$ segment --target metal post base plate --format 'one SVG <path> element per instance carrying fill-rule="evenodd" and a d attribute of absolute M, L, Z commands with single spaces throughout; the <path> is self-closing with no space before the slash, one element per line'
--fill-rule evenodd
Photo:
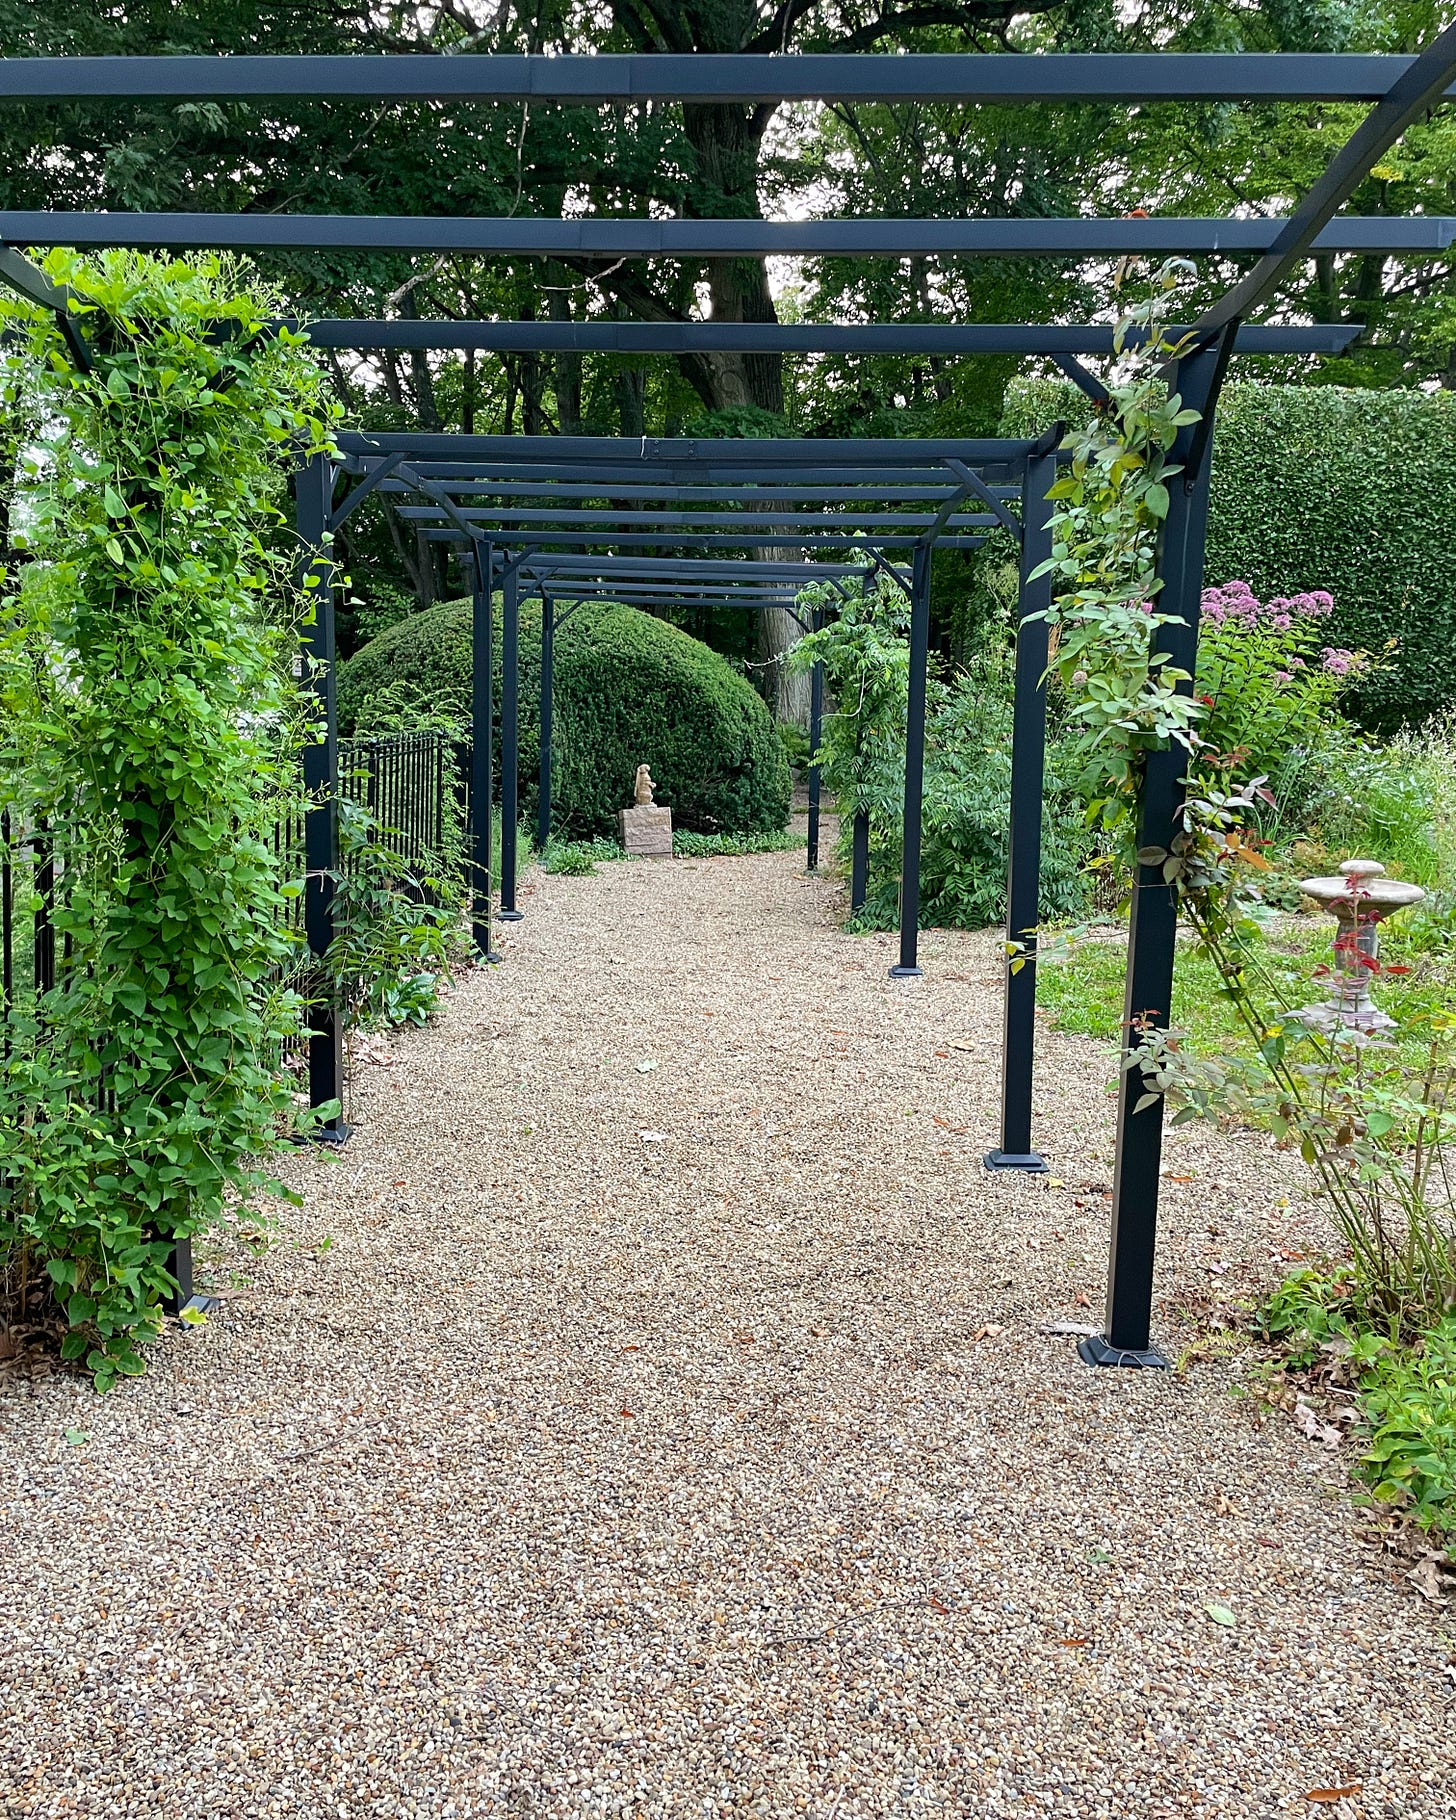
<path fill-rule="evenodd" d="M 316 1143 L 339 1147 L 347 1143 L 352 1135 L 354 1128 L 340 1120 L 336 1124 L 322 1126 L 309 1134 L 311 1141 Z"/>
<path fill-rule="evenodd" d="M 919 978 L 923 976 L 923 970 L 918 966 L 905 966 L 897 964 L 888 968 L 888 977 L 895 979 Z"/>
<path fill-rule="evenodd" d="M 517 909 L 505 909 L 496 912 L 496 920 L 501 922 L 512 923 L 524 920 L 524 913 Z"/>
<path fill-rule="evenodd" d="M 1049 1166 L 1039 1153 L 1008 1153 L 998 1149 L 987 1154 L 984 1159 L 985 1167 L 993 1171 L 1017 1171 L 1040 1174 L 1049 1173 Z"/>
<path fill-rule="evenodd" d="M 182 1308 L 176 1311 L 176 1318 L 181 1319 L 187 1324 L 185 1317 L 191 1314 L 205 1317 L 218 1311 L 222 1306 L 221 1297 L 203 1292 L 197 1292 L 192 1295 Z"/>
<path fill-rule="evenodd" d="M 1140 1350 L 1124 1350 L 1113 1347 L 1102 1334 L 1083 1338 L 1078 1342 L 1077 1351 L 1084 1362 L 1091 1366 L 1162 1370 L 1171 1369 L 1171 1361 L 1155 1348 Z"/>

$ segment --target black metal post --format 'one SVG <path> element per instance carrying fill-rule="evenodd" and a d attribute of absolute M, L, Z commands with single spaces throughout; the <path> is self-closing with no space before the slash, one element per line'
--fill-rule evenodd
<path fill-rule="evenodd" d="M 1032 579 L 1033 572 L 1052 555 L 1051 506 L 1046 497 L 1056 477 L 1055 450 L 1029 460 L 1023 482 L 1018 631 L 1015 646 L 1007 905 L 1007 971 L 1005 980 L 1001 1144 L 984 1159 L 989 1168 L 1044 1172 L 1047 1164 L 1032 1142 L 1037 927 L 1040 920 L 1040 866 L 1045 758 L 1046 688 L 1049 636 L 1046 619 L 1031 617 L 1046 612 L 1052 597 L 1051 574 Z"/>
<path fill-rule="evenodd" d="M 551 596 L 543 589 L 541 593 L 542 620 L 539 719 L 539 757 L 537 823 L 537 850 L 544 853 L 551 833 L 552 755 L 551 751 L 552 729 L 555 610 Z"/>
<path fill-rule="evenodd" d="M 919 977 L 922 971 L 917 962 L 920 885 L 921 831 L 929 629 L 931 545 L 919 542 L 913 554 L 903 818 L 900 896 L 900 954 L 898 963 L 888 970 L 891 978 Z"/>
<path fill-rule="evenodd" d="M 522 920 L 522 913 L 516 906 L 518 817 L 519 813 L 519 574 L 513 563 L 503 577 L 501 796 L 501 816 L 500 921 L 511 922 Z"/>
<path fill-rule="evenodd" d="M 498 960 L 491 941 L 493 770 L 493 611 L 492 607 L 493 551 L 489 538 L 474 540 L 471 792 L 472 836 L 472 935 L 477 950 L 488 963 Z"/>
<path fill-rule="evenodd" d="M 811 873 L 818 870 L 819 858 L 821 791 L 821 775 L 817 757 L 822 735 L 824 680 L 822 663 L 816 662 L 812 667 L 810 679 L 810 707 L 809 728 L 810 762 L 808 773 L 808 807 L 807 868 Z M 817 633 L 823 627 L 823 610 L 816 608 L 811 617 L 811 629 Z"/>
<path fill-rule="evenodd" d="M 862 809 L 855 812 L 852 828 L 850 902 L 852 912 L 863 908 L 867 894 L 869 851 L 869 819 L 867 811 Z"/>
<path fill-rule="evenodd" d="M 303 921 L 310 954 L 319 962 L 327 954 L 334 934 L 334 905 L 339 862 L 338 796 L 339 784 L 336 698 L 336 649 L 330 523 L 334 468 L 326 456 L 315 455 L 295 478 L 296 514 L 302 576 L 311 612 L 304 633 L 304 673 L 314 692 L 322 737 L 304 747 L 303 772 L 308 803 L 304 831 L 306 875 Z M 309 1099 L 313 1108 L 341 1102 L 344 1078 L 342 1017 L 337 1005 L 325 999 L 311 1007 L 308 1055 Z M 339 1109 L 315 1129 L 322 1142 L 343 1143 L 350 1133 Z"/>
<path fill-rule="evenodd" d="M 1107 1300 L 1104 1333 L 1079 1341 L 1078 1351 L 1088 1364 L 1167 1368 L 1168 1360 L 1151 1345 L 1151 1318 L 1164 1112 L 1162 1095 L 1138 1111 L 1147 1089 L 1140 1069 L 1123 1070 L 1120 1081 Z M 1179 615 L 1183 623 L 1160 628 L 1159 646 L 1191 679 L 1195 669 L 1208 507 L 1208 438 L 1196 424 L 1181 432 L 1172 458 L 1187 464 L 1173 491 L 1161 541 L 1159 611 Z M 1158 865 L 1135 868 L 1123 1019 L 1127 1046 L 1134 1044 L 1142 1027 L 1166 1028 L 1170 1018 L 1177 931 L 1177 895 Z M 1148 755 L 1141 791 L 1138 848 L 1169 847 L 1179 830 L 1188 754 L 1180 743 Z M 1234 334 L 1229 326 L 1215 342 L 1181 361 L 1172 382 L 1185 404 L 1211 422 Z M 1204 454 L 1197 464 L 1187 461 L 1190 451 Z"/>

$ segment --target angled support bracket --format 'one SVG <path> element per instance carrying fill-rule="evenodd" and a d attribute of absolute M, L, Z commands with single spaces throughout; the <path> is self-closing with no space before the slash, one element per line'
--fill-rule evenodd
<path fill-rule="evenodd" d="M 330 530 L 337 530 L 384 481 L 393 475 L 403 462 L 403 455 L 397 452 L 388 456 L 368 473 L 365 478 L 332 512 L 330 520 Z"/>
<path fill-rule="evenodd" d="M 865 550 L 870 559 L 870 568 L 865 571 L 865 582 L 868 582 L 871 569 L 878 571 L 901 588 L 908 596 L 911 590 L 912 577 L 899 570 L 877 547 L 866 545 Z"/>
<path fill-rule="evenodd" d="M 968 485 L 963 484 L 939 507 L 931 524 L 917 539 L 917 548 L 931 548 L 946 526 L 949 520 L 971 495 L 973 489 Z M 955 465 L 947 461 L 947 468 Z"/>
<path fill-rule="evenodd" d="M 978 474 L 958 459 L 949 458 L 944 465 L 993 512 L 1001 524 L 1019 543 L 1022 539 L 1022 527 L 1020 521 L 1009 509 L 1005 502 L 997 497 Z"/>
<path fill-rule="evenodd" d="M 1052 353 L 1049 357 L 1062 373 L 1068 378 L 1099 408 L 1107 407 L 1111 401 L 1108 389 L 1099 378 L 1083 365 L 1075 355 L 1063 353 Z"/>
<path fill-rule="evenodd" d="M 0 280 L 29 302 L 54 312 L 58 329 L 79 372 L 88 373 L 92 367 L 90 350 L 78 322 L 69 310 L 73 294 L 67 287 L 55 285 L 41 269 L 10 245 L 0 245 Z"/>

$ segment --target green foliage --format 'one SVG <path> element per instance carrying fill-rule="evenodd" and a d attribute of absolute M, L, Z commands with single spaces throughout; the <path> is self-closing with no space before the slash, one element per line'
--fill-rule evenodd
<path fill-rule="evenodd" d="M 1383 1352 L 1361 1381 L 1361 1403 L 1371 1432 L 1358 1468 L 1378 1500 L 1408 1512 L 1427 1530 L 1456 1536 L 1456 1317 L 1449 1317 L 1433 1327 L 1413 1349 Z"/>
<path fill-rule="evenodd" d="M 1379 732 L 1422 720 L 1456 702 L 1456 673 L 1448 659 L 1456 625 L 1456 400 L 1450 391 L 1352 390 L 1335 387 L 1238 384 L 1228 386 L 1220 403 L 1213 445 L 1207 573 L 1243 577 L 1261 597 L 1327 589 L 1335 600 L 1327 641 L 1380 658 L 1354 696 L 1353 709 L 1363 725 Z M 1061 380 L 1013 381 L 1002 422 L 1002 434 L 1032 434 L 1061 417 L 1078 424 L 1089 418 L 1082 396 Z"/>
<path fill-rule="evenodd" d="M 347 630 L 348 642 L 343 648 L 349 653 L 398 624 L 418 610 L 418 603 L 412 594 L 387 580 L 371 578 L 367 598 L 341 598 L 338 605 L 339 632 L 341 645 Z"/>
<path fill-rule="evenodd" d="M 306 976 L 303 988 L 310 998 L 325 997 L 340 1007 L 350 1027 L 366 1029 L 425 1023 L 438 1005 L 439 987 L 466 953 L 460 863 L 442 854 L 435 865 L 413 869 L 382 840 L 379 822 L 367 808 L 342 796 L 339 803 L 341 869 L 337 878 L 334 937 L 317 971 Z"/>
<path fill-rule="evenodd" d="M 788 830 L 770 830 L 759 833 L 709 835 L 675 830 L 673 838 L 674 857 L 686 858 L 736 857 L 770 852 L 791 851 L 805 845 L 805 836 Z"/>
<path fill-rule="evenodd" d="M 629 607 L 582 605 L 557 632 L 554 661 L 553 822 L 565 836 L 614 833 L 618 809 L 630 802 L 637 764 L 650 763 L 658 794 L 685 832 L 770 832 L 783 828 L 789 809 L 789 772 L 773 719 L 752 686 L 716 653 L 660 619 Z M 472 675 L 472 615 L 470 603 L 451 603 L 408 618 L 341 665 L 339 675 L 340 718 L 344 730 L 376 728 L 428 713 L 468 726 Z M 521 683 L 520 800 L 528 813 L 536 798 L 540 673 L 540 615 L 534 603 L 521 609 L 519 655 Z M 497 607 L 496 699 L 499 703 L 500 639 Z"/>
<path fill-rule="evenodd" d="M 297 776 L 298 705 L 289 675 L 299 616 L 282 496 L 299 451 L 328 444 L 321 374 L 298 338 L 259 334 L 284 306 L 227 262 L 54 254 L 45 269 L 79 296 L 73 308 L 94 351 L 89 371 L 74 368 L 50 314 L 19 304 L 0 304 L 13 336 L 3 373 L 7 406 L 29 452 L 17 517 L 30 558 L 6 593 L 0 625 L 0 789 L 19 826 L 47 826 L 67 865 L 57 924 L 65 953 L 56 988 L 11 1028 L 12 1048 L 0 1075 L 0 1245 L 18 1278 L 47 1281 L 70 1327 L 64 1356 L 85 1359 L 99 1389 L 144 1369 L 138 1345 L 157 1331 L 172 1241 L 211 1229 L 268 1183 L 256 1164 L 292 1105 L 277 1068 L 280 1047 L 300 1026 L 298 997 L 276 987 L 289 955 L 272 833 Z"/>
<path fill-rule="evenodd" d="M 922 921 L 939 926 L 982 927 L 1004 915 L 1008 852 L 1013 675 L 1008 651 L 989 642 L 968 668 L 949 679 L 934 677 L 928 681 L 921 871 Z M 861 927 L 894 927 L 898 916 L 908 664 L 905 603 L 899 589 L 887 584 L 848 599 L 837 616 L 797 645 L 790 661 L 802 668 L 822 661 L 832 710 L 825 718 L 820 755 L 824 785 L 839 803 L 841 856 L 847 855 L 853 814 L 864 808 L 870 819 L 870 869 Z M 1074 770 L 1067 742 L 1054 740 L 1049 750 L 1041 883 L 1043 915 L 1053 919 L 1079 916 L 1087 907 L 1089 890 L 1082 870 L 1093 848 L 1072 789 Z"/>
<path fill-rule="evenodd" d="M 1288 1364 L 1296 1370 L 1310 1370 L 1320 1363 L 1322 1353 L 1331 1346 L 1347 1344 L 1351 1336 L 1348 1301 L 1354 1277 L 1348 1266 L 1304 1267 L 1288 1276 L 1275 1290 L 1258 1311 L 1258 1325 L 1265 1338 L 1277 1346 Z"/>
<path fill-rule="evenodd" d="M 768 832 L 757 834 L 702 834 L 674 829 L 672 854 L 677 858 L 727 857 L 791 850 L 805 845 L 804 837 L 790 832 Z M 627 854 L 617 841 L 602 837 L 583 840 L 550 842 L 541 858 L 542 869 L 548 873 L 583 876 L 593 874 L 598 863 L 621 861 L 638 857 Z"/>
<path fill-rule="evenodd" d="M 1303 1268 L 1278 1286 L 1259 1312 L 1259 1328 L 1279 1350 L 1288 1369 L 1338 1381 L 1354 1394 L 1363 1426 L 1355 1472 L 1370 1487 L 1371 1496 L 1438 1536 L 1456 1537 L 1456 1315 L 1447 1315 L 1409 1344 L 1371 1327 L 1359 1301 L 1357 1274 L 1349 1266 Z"/>

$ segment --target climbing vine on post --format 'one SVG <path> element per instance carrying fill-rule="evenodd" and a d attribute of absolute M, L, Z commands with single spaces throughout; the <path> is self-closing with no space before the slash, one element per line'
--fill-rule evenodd
<path fill-rule="evenodd" d="M 0 1243 L 12 1290 L 33 1312 L 47 1298 L 65 1321 L 64 1356 L 85 1359 L 99 1388 L 144 1369 L 138 1346 L 158 1331 L 174 1242 L 210 1229 L 268 1184 L 260 1163 L 292 1108 L 278 1065 L 281 1046 L 299 1028 L 301 1004 L 279 985 L 289 953 L 275 836 L 281 800 L 294 794 L 305 711 L 290 664 L 303 611 L 282 507 L 288 475 L 303 456 L 330 446 L 322 372 L 297 337 L 265 328 L 279 303 L 232 264 L 214 257 L 195 264 L 117 253 L 86 261 L 61 251 L 45 261 L 50 279 L 69 288 L 90 361 L 77 367 L 50 314 L 18 302 L 0 305 L 14 339 L 2 372 L 6 407 L 27 426 L 14 536 L 29 558 L 7 580 L 0 620 L 0 787 L 16 828 L 45 829 L 65 868 L 54 919 L 64 955 L 54 987 L 11 1025 L 11 1049 L 0 1076 Z"/>
<path fill-rule="evenodd" d="M 1162 369 L 1181 351 L 1164 334 L 1165 310 L 1191 266 L 1175 260 L 1159 270 L 1151 296 L 1121 318 L 1114 338 L 1119 367 L 1107 405 L 1069 439 L 1071 464 L 1047 496 L 1055 502 L 1052 557 L 1034 575 L 1054 575 L 1055 603 L 1045 616 L 1054 630 L 1054 665 L 1066 692 L 1069 720 L 1076 729 L 1090 811 L 1105 827 L 1131 830 L 1144 753 L 1175 739 L 1189 745 L 1202 708 L 1180 685 L 1191 679 L 1157 651 L 1156 628 L 1180 621 L 1156 610 L 1158 533 L 1169 508 L 1168 482 L 1181 471 L 1169 458 L 1180 427 L 1198 421 L 1165 386 Z"/>

